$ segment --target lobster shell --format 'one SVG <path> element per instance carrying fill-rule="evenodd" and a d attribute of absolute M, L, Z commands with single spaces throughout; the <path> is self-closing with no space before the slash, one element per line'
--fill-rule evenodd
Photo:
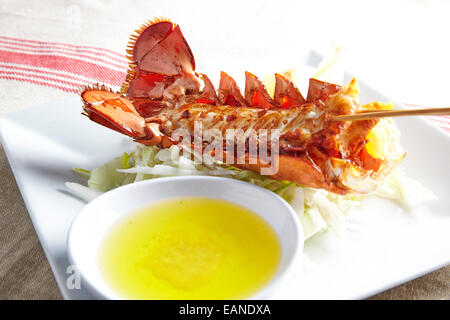
<path fill-rule="evenodd" d="M 215 129 L 224 134 L 227 129 L 266 129 L 275 129 L 279 136 L 279 153 L 269 150 L 277 159 L 278 171 L 269 175 L 276 179 L 293 181 L 299 184 L 315 188 L 320 188 L 340 194 L 353 193 L 366 193 L 376 189 L 385 176 L 402 160 L 405 154 L 399 149 L 397 140 L 392 140 L 392 154 L 387 154 L 384 159 L 374 159 L 365 148 L 367 134 L 379 123 L 376 119 L 352 122 L 336 122 L 331 120 L 334 115 L 352 114 L 366 107 L 359 105 L 357 84 L 354 79 L 345 87 L 311 78 L 306 100 L 289 79 L 275 73 L 275 89 L 273 98 L 268 92 L 262 82 L 253 74 L 247 71 L 244 95 L 232 77 L 222 71 L 217 92 L 207 76 L 196 72 L 193 54 L 178 25 L 166 19 L 156 19 L 142 26 L 132 37 L 127 50 L 130 68 L 120 93 L 115 93 L 102 86 L 86 87 L 81 94 L 84 112 L 92 121 L 131 137 L 140 143 L 165 147 L 182 143 L 171 136 L 176 129 L 184 128 L 194 135 L 194 123 L 199 120 L 205 129 Z M 233 153 L 234 165 L 241 168 L 257 171 L 272 165 L 259 157 L 241 164 Z M 224 149 L 221 156 L 226 157 L 231 151 Z M 245 157 L 249 160 L 250 155 L 246 149 Z M 188 147 L 192 147 L 193 141 L 188 141 Z M 370 106 L 383 107 L 382 103 Z"/>

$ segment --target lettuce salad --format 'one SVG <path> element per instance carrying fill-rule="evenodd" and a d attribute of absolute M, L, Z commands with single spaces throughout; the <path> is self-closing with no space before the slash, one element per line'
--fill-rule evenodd
<path fill-rule="evenodd" d="M 406 209 L 413 207 L 426 200 L 436 199 L 435 195 L 424 187 L 418 182 L 407 177 L 401 169 L 397 169 L 388 176 L 378 190 L 368 195 L 339 195 L 323 190 L 300 186 L 292 182 L 275 180 L 252 171 L 238 169 L 221 163 L 210 165 L 198 164 L 192 160 L 196 155 L 191 153 L 187 158 L 177 146 L 173 146 L 168 149 L 161 149 L 155 146 L 146 146 L 136 143 L 135 152 L 126 153 L 92 170 L 75 168 L 73 170 L 87 181 L 87 186 L 71 182 L 66 183 L 67 188 L 75 195 L 86 201 L 90 201 L 102 193 L 120 186 L 140 181 L 162 177 L 189 175 L 202 175 L 226 177 L 251 183 L 270 190 L 286 200 L 295 210 L 304 229 L 305 240 L 318 233 L 331 229 L 339 235 L 345 231 L 345 223 L 346 217 L 352 208 L 360 205 L 361 201 L 368 197 L 376 196 L 396 201 Z M 335 46 L 327 55 L 314 73 L 314 77 L 324 81 L 343 84 L 343 49 Z M 291 79 L 296 83 L 308 81 L 306 79 L 298 79 Z M 270 92 L 272 88 L 270 83 L 265 83 Z M 292 75 L 296 71 L 292 69 L 287 71 Z"/>

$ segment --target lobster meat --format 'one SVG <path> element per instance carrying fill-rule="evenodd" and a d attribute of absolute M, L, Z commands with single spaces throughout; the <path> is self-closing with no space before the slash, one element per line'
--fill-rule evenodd
<path fill-rule="evenodd" d="M 194 137 L 196 124 L 200 123 L 204 130 L 213 129 L 224 137 L 229 129 L 242 130 L 241 138 L 245 140 L 245 158 L 250 160 L 249 137 L 246 133 L 252 130 L 269 130 L 269 140 L 275 136 L 279 139 L 278 150 L 268 149 L 278 162 L 278 170 L 269 175 L 275 179 L 286 180 L 314 188 L 322 188 L 339 194 L 354 193 L 366 193 L 376 189 L 383 179 L 401 162 L 405 155 L 399 144 L 397 134 L 389 135 L 384 154 L 374 153 L 366 148 L 369 133 L 381 120 L 375 119 L 350 122 L 333 121 L 333 116 L 349 114 L 365 110 L 386 108 L 387 104 L 375 103 L 361 106 L 359 102 L 359 88 L 354 79 L 344 87 L 311 78 L 306 100 L 290 79 L 275 73 L 275 88 L 273 96 L 269 94 L 262 82 L 253 74 L 246 72 L 244 95 L 231 75 L 222 71 L 217 91 L 207 75 L 196 73 L 194 56 L 178 25 L 166 19 L 157 19 L 144 25 L 132 37 L 127 51 L 130 62 L 126 79 L 119 92 L 113 92 L 104 86 L 98 85 L 87 87 L 81 92 L 84 114 L 97 123 L 131 137 L 137 142 L 147 145 L 157 145 L 166 148 L 175 144 L 181 146 L 181 141 L 172 135 L 177 129 L 185 129 Z M 270 164 L 260 156 L 243 163 L 234 154 L 235 145 L 230 145 L 224 141 L 223 156 L 233 155 L 235 167 L 259 171 Z M 257 140 L 256 148 L 261 148 L 261 141 Z M 394 124 L 390 123 L 390 130 L 395 130 Z M 187 141 L 192 148 L 193 141 Z"/>

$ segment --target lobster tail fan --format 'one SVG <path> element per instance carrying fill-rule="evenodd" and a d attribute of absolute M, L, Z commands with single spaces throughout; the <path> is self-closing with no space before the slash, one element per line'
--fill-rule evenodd
<path fill-rule="evenodd" d="M 143 57 L 136 61 L 140 69 L 147 72 L 157 73 L 169 76 L 176 76 L 184 73 L 193 74 L 195 69 L 195 63 L 194 58 L 190 49 L 178 25 L 162 39 L 156 42 L 155 38 L 151 38 L 153 32 L 152 28 L 159 25 L 152 25 L 151 27 L 144 31 L 139 39 L 137 40 L 135 54 L 140 51 L 139 55 Z M 141 38 L 149 38 L 144 40 L 140 43 Z"/>
<path fill-rule="evenodd" d="M 116 131 L 132 137 L 140 137 L 145 135 L 144 127 L 145 121 L 136 110 L 131 101 L 125 98 L 119 93 L 114 92 L 102 85 L 95 85 L 91 87 L 85 87 L 81 93 L 81 97 L 83 104 L 83 114 L 90 118 L 91 120 Z"/>
<path fill-rule="evenodd" d="M 143 98 L 161 100 L 165 97 L 172 98 L 173 94 L 169 88 L 176 83 L 184 85 L 185 90 L 198 91 L 199 83 L 195 73 L 195 62 L 193 54 L 182 33 L 179 26 L 167 19 L 156 19 L 141 26 L 132 37 L 128 46 L 127 51 L 130 62 L 130 67 L 124 84 L 122 85 L 121 92 L 127 95 L 130 99 Z M 181 95 L 186 94 L 181 92 L 176 94 Z"/>
<path fill-rule="evenodd" d="M 83 105 L 100 102 L 108 100 L 120 98 L 122 94 L 115 92 L 113 92 L 112 89 L 102 84 L 97 83 L 90 86 L 84 86 L 79 90 L 79 94 L 83 103 Z"/>
<path fill-rule="evenodd" d="M 130 37 L 130 39 L 126 49 L 126 56 L 129 61 L 129 69 L 127 73 L 126 79 L 121 88 L 121 93 L 127 93 L 129 85 L 136 75 L 137 65 L 140 60 L 146 53 L 146 48 L 155 46 L 160 41 L 174 28 L 174 24 L 169 19 L 163 18 L 156 18 L 141 25 Z M 150 32 L 147 31 L 150 27 Z"/>
<path fill-rule="evenodd" d="M 161 41 L 174 29 L 175 25 L 168 19 L 159 18 L 148 22 L 142 25 L 139 29 L 135 30 L 136 33 L 132 35 L 129 43 L 127 47 L 127 52 L 134 63 L 140 63 L 142 58 L 146 55 L 149 50 L 150 50 Z"/>

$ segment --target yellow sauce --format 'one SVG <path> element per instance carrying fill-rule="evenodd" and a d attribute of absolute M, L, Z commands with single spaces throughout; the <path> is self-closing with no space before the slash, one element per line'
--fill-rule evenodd
<path fill-rule="evenodd" d="M 251 211 L 241 206 L 222 200 L 206 198 L 176 198 L 159 202 L 128 215 L 114 226 L 105 238 L 100 250 L 100 265 L 104 275 L 111 287 L 125 298 L 138 299 L 239 299 L 249 297 L 268 283 L 277 271 L 281 256 L 281 247 L 277 235 L 267 222 Z"/>

